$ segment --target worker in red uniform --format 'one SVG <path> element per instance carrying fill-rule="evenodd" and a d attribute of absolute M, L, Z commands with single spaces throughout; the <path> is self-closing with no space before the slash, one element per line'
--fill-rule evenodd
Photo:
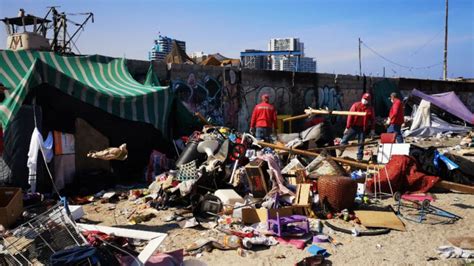
<path fill-rule="evenodd" d="M 269 103 L 269 94 L 264 94 L 261 98 L 262 102 L 256 105 L 254 109 L 252 114 L 250 126 L 250 130 L 251 134 L 256 134 L 257 140 L 262 140 L 270 142 L 271 138 L 270 137 L 274 130 L 276 131 L 277 127 L 277 114 L 276 110 L 273 105 Z"/>
<path fill-rule="evenodd" d="M 370 131 L 370 135 L 373 136 L 375 135 L 375 117 L 374 110 L 372 106 L 370 106 L 371 96 L 369 93 L 364 93 L 360 102 L 354 103 L 350 109 L 351 112 L 366 112 L 366 116 L 361 116 L 349 115 L 347 119 L 346 128 L 344 132 L 344 135 L 340 144 L 344 145 L 348 144 L 348 141 L 356 137 L 358 140 L 359 146 L 357 156 L 357 160 L 361 161 L 363 157 L 364 146 L 365 138 L 366 134 Z M 345 149 L 341 149 L 339 155 L 341 156 Z"/>
<path fill-rule="evenodd" d="M 389 126 L 387 130 L 387 133 L 396 133 L 396 139 L 397 143 L 402 143 L 404 142 L 403 137 L 401 130 L 401 126 L 404 122 L 404 107 L 402 102 L 399 98 L 397 94 L 398 93 L 393 92 L 390 96 L 390 99 L 392 103 L 392 106 L 390 110 L 388 120 L 387 118 L 387 123 Z"/>

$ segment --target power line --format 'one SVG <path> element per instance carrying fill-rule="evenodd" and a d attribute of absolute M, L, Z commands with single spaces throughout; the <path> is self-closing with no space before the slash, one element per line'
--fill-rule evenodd
<path fill-rule="evenodd" d="M 396 62 L 387 58 L 376 51 L 372 48 L 367 45 L 366 43 L 361 40 L 360 42 L 368 49 L 373 53 L 386 61 L 393 64 L 403 68 L 410 69 L 427 69 L 440 65 L 444 64 L 441 62 L 434 64 L 426 66 L 421 67 L 409 66 L 404 65 Z"/>
<path fill-rule="evenodd" d="M 421 50 L 424 48 L 430 43 L 438 37 L 444 30 L 445 29 L 442 29 L 437 33 L 430 39 L 416 50 L 410 55 L 415 55 Z"/>

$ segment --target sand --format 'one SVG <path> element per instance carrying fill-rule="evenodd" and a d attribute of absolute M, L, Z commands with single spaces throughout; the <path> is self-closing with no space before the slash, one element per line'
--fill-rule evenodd
<path fill-rule="evenodd" d="M 447 237 L 468 236 L 474 237 L 474 195 L 457 193 L 432 194 L 437 198 L 433 205 L 463 217 L 464 218 L 452 224 L 440 224 L 436 225 L 424 224 L 403 220 L 406 226 L 406 233 L 392 230 L 388 235 L 356 237 L 341 233 L 335 232 L 330 236 L 343 244 L 335 250 L 330 244 L 317 244 L 321 247 L 326 248 L 331 255 L 328 259 L 329 264 L 340 265 L 462 265 L 466 262 L 461 259 L 442 259 L 435 250 L 440 246 L 449 244 Z M 173 213 L 173 209 L 162 211 L 151 210 L 157 216 L 149 221 L 136 225 L 129 225 L 123 210 L 131 210 L 135 207 L 130 201 L 121 201 L 116 206 L 116 210 L 107 210 L 107 204 L 97 203 L 83 206 L 86 214 L 84 218 L 91 222 L 112 226 L 116 226 L 167 233 L 168 237 L 160 247 L 159 251 L 171 251 L 184 248 L 196 240 L 221 235 L 215 231 L 202 228 L 196 228 L 181 229 L 176 222 L 165 222 L 165 219 Z M 240 256 L 235 250 L 226 251 L 214 250 L 210 252 L 203 252 L 198 259 L 205 262 L 209 265 L 294 265 L 299 261 L 311 254 L 306 250 L 300 250 L 292 246 L 280 244 L 269 248 L 260 248 L 251 252 L 245 257 Z M 334 219 L 330 222 L 346 227 L 351 227 L 349 223 Z M 394 204 L 393 199 L 387 199 L 380 202 L 385 205 Z M 355 149 L 348 149 L 344 155 L 354 156 Z M 184 259 L 191 259 L 196 257 L 189 256 Z"/>

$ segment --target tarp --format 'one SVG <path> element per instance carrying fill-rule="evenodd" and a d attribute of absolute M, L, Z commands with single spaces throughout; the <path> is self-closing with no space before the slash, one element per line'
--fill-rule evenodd
<path fill-rule="evenodd" d="M 460 134 L 467 133 L 470 131 L 470 128 L 462 126 L 451 124 L 431 113 L 430 102 L 423 99 L 418 107 L 414 106 L 414 111 L 412 116 L 413 120 L 411 126 L 409 130 L 404 131 L 404 137 L 412 136 L 425 137 L 433 136 L 439 133 L 443 134 L 449 132 Z"/>
<path fill-rule="evenodd" d="M 8 89 L 5 100 L 0 104 L 0 121 L 5 129 L 7 128 L 30 91 L 37 86 L 45 83 L 81 101 L 99 108 L 118 117 L 129 120 L 143 122 L 151 124 L 165 135 L 170 134 L 168 125 L 170 111 L 174 98 L 170 88 L 139 84 L 127 71 L 125 59 L 108 57 L 96 55 L 88 56 L 62 56 L 52 52 L 26 51 L 11 51 L 5 50 L 0 52 L 0 81 Z"/>
<path fill-rule="evenodd" d="M 416 89 L 413 89 L 412 94 L 413 95 L 421 98 L 432 103 L 433 104 L 471 124 L 474 124 L 474 115 L 463 103 L 453 91 L 444 93 L 428 95 Z"/>

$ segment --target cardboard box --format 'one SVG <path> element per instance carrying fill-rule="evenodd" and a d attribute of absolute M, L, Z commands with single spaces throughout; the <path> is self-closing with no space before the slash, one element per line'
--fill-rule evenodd
<path fill-rule="evenodd" d="M 8 187 L 0 187 L 0 224 L 7 228 L 16 222 L 18 218 L 22 215 L 23 211 L 23 201 L 22 192 L 20 188 Z"/>

